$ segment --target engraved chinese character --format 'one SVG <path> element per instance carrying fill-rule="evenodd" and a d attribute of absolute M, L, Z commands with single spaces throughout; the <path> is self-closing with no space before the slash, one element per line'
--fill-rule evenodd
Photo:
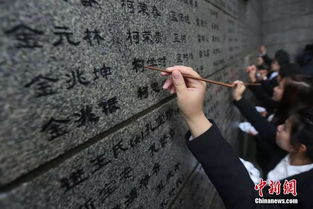
<path fill-rule="evenodd" d="M 158 82 L 154 82 L 150 85 L 152 89 L 152 90 L 158 93 L 160 92 L 162 88 L 161 87 Z"/>
<path fill-rule="evenodd" d="M 160 169 L 160 164 L 159 163 L 155 163 L 152 169 L 152 173 L 156 175 L 159 173 Z"/>
<path fill-rule="evenodd" d="M 166 176 L 166 180 L 168 183 L 173 176 L 174 178 L 174 175 L 172 171 L 171 170 L 169 171 L 168 172 Z"/>
<path fill-rule="evenodd" d="M 132 31 L 128 30 L 127 35 L 127 36 L 126 40 L 129 41 L 130 44 L 139 44 L 140 40 L 139 32 L 137 31 Z"/>
<path fill-rule="evenodd" d="M 156 31 L 154 37 L 155 43 L 161 43 L 163 41 L 163 37 L 161 33 L 162 32 L 157 31 L 157 33 Z"/>
<path fill-rule="evenodd" d="M 101 169 L 110 163 L 111 163 L 111 160 L 107 160 L 104 154 L 100 155 L 99 155 L 95 158 L 90 160 L 90 163 L 94 166 L 94 170 L 91 172 L 94 173 Z"/>
<path fill-rule="evenodd" d="M 93 45 L 93 41 L 96 41 L 99 46 L 101 42 L 102 41 L 105 39 L 99 34 L 101 33 L 97 30 L 99 29 L 96 29 L 92 31 L 91 31 L 88 29 L 86 29 L 85 32 L 85 36 L 82 38 L 87 41 L 88 41 L 88 42 L 92 47 Z"/>
<path fill-rule="evenodd" d="M 79 208 L 77 209 L 96 209 L 94 202 L 94 200 L 92 200 L 91 198 L 87 200 L 83 205 L 79 206 Z"/>
<path fill-rule="evenodd" d="M 157 186 L 156 190 L 157 188 L 157 194 L 160 194 L 165 188 L 165 187 L 162 180 L 161 180 Z"/>
<path fill-rule="evenodd" d="M 155 153 L 156 153 L 160 150 L 157 148 L 156 147 L 155 143 L 154 143 L 149 147 L 148 151 L 149 150 L 151 158 L 152 157 L 153 157 Z"/>
<path fill-rule="evenodd" d="M 137 93 L 137 97 L 141 99 L 149 98 L 147 97 L 149 96 L 148 87 L 146 86 L 142 87 L 138 87 Z"/>
<path fill-rule="evenodd" d="M 56 92 L 55 88 L 53 88 L 52 84 L 58 81 L 58 79 L 57 78 L 53 78 L 45 76 L 40 75 L 38 76 L 37 76 L 28 83 L 26 84 L 25 85 L 26 88 L 31 87 L 31 86 L 35 88 L 35 91 L 36 97 L 39 97 L 51 95 L 56 93 Z"/>
<path fill-rule="evenodd" d="M 139 9 L 138 14 L 141 14 L 145 16 L 150 16 L 148 12 L 148 8 L 146 4 L 141 2 L 138 3 L 138 7 Z"/>
<path fill-rule="evenodd" d="M 115 158 L 117 158 L 119 153 L 122 152 L 124 152 L 129 149 L 127 147 L 123 147 L 123 139 L 120 140 L 120 141 L 113 146 L 113 153 Z"/>
<path fill-rule="evenodd" d="M 80 168 L 71 173 L 69 178 L 64 178 L 60 179 L 61 188 L 65 188 L 64 194 L 65 193 L 73 188 L 78 185 L 85 181 L 89 178 L 85 173 L 83 169 Z"/>
<path fill-rule="evenodd" d="M 161 15 L 159 11 L 156 6 L 152 6 L 152 14 L 154 18 L 160 17 Z"/>
<path fill-rule="evenodd" d="M 92 111 L 92 107 L 88 105 L 87 105 L 81 109 L 79 113 L 74 113 L 73 115 L 79 118 L 74 122 L 78 123 L 77 127 L 79 127 L 87 125 L 87 123 L 97 123 L 99 119 L 99 117 L 95 115 Z"/>
<path fill-rule="evenodd" d="M 43 35 L 44 33 L 45 32 L 35 29 L 23 24 L 18 24 L 20 25 L 15 26 L 12 28 L 4 32 L 6 33 L 4 34 L 13 35 L 18 42 L 16 45 L 17 48 L 40 48 L 43 46 L 39 44 L 39 39 L 38 41 L 39 36 Z"/>
<path fill-rule="evenodd" d="M 153 44 L 154 43 L 152 39 L 152 36 L 151 31 L 144 31 L 142 35 L 143 35 L 143 42 L 149 44 Z"/>
<path fill-rule="evenodd" d="M 133 69 L 134 71 L 135 69 L 136 73 L 140 71 L 141 72 L 145 71 L 144 70 L 144 60 L 140 59 L 134 58 L 133 63 L 132 61 Z"/>
<path fill-rule="evenodd" d="M 93 5 L 94 4 L 99 6 L 99 3 L 95 0 L 81 0 L 82 5 L 86 7 L 92 7 Z"/>
<path fill-rule="evenodd" d="M 121 108 L 118 105 L 117 97 L 114 97 L 107 100 L 104 100 L 99 103 L 98 106 L 102 108 L 102 112 L 106 114 L 107 115 L 114 113 Z"/>
<path fill-rule="evenodd" d="M 93 72 L 95 76 L 94 79 L 95 80 L 99 78 L 98 75 L 99 73 L 104 79 L 105 77 L 108 81 L 108 76 L 112 75 L 112 71 L 111 67 L 109 67 L 104 64 L 103 65 L 101 68 L 98 68 L 100 69 L 94 68 L 94 72 Z"/>
<path fill-rule="evenodd" d="M 145 187 L 146 189 L 149 183 L 150 177 L 148 174 L 146 175 L 141 179 L 139 183 L 140 187 L 140 188 Z"/>
<path fill-rule="evenodd" d="M 65 26 L 57 26 L 55 27 L 56 31 L 53 33 L 58 36 L 59 36 L 59 39 L 52 44 L 55 46 L 57 46 L 63 44 L 63 41 L 64 37 L 65 37 L 68 43 L 75 46 L 79 45 L 81 43 L 78 41 L 76 42 L 71 39 L 73 35 L 73 33 L 69 31 L 68 32 L 69 28 Z"/>
<path fill-rule="evenodd" d="M 154 67 L 157 67 L 157 60 L 154 58 L 149 58 L 147 61 L 147 65 Z"/>
<path fill-rule="evenodd" d="M 132 177 L 132 175 L 133 169 L 130 167 L 126 167 L 120 174 L 120 180 L 124 182 L 128 179 Z"/>
<path fill-rule="evenodd" d="M 51 141 L 59 137 L 64 135 L 69 132 L 64 126 L 71 120 L 65 119 L 61 120 L 57 120 L 52 117 L 46 124 L 44 124 L 41 130 L 41 132 L 47 132 L 50 134 L 50 138 L 47 140 Z"/>
<path fill-rule="evenodd" d="M 121 0 L 121 4 L 122 8 L 123 8 L 125 9 L 127 5 L 127 10 L 129 13 L 133 13 L 135 12 L 134 1 L 132 0 Z"/>
<path fill-rule="evenodd" d="M 174 11 L 170 11 L 169 16 L 170 14 L 170 20 L 176 22 L 178 22 L 178 20 L 175 12 Z"/>
<path fill-rule="evenodd" d="M 117 181 L 114 180 L 110 181 L 111 182 L 105 184 L 104 189 L 103 187 L 99 193 L 100 199 L 101 197 L 101 202 L 104 203 L 106 199 L 110 196 L 117 190 L 118 186 L 117 187 L 116 182 Z"/>
<path fill-rule="evenodd" d="M 69 84 L 66 88 L 69 89 L 73 88 L 77 83 L 79 83 L 83 85 L 87 85 L 91 82 L 89 81 L 83 76 L 84 72 L 83 72 L 78 69 L 77 68 L 74 72 L 72 69 L 71 73 L 68 73 L 64 75 L 67 77 L 66 83 Z"/>
<path fill-rule="evenodd" d="M 138 198 L 138 196 L 137 189 L 135 188 L 133 188 L 129 194 L 124 197 L 126 198 L 125 203 L 126 207 L 128 207 L 133 203 L 136 198 Z"/>

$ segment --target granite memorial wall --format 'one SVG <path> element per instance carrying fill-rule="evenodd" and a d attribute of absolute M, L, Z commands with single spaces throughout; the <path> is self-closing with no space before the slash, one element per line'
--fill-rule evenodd
<path fill-rule="evenodd" d="M 259 14 L 262 8 L 257 0 L 244 1 L 240 0 L 77 0 L 1 0 L 0 5 L 0 137 L 0 209 L 20 209 L 24 208 L 41 209 L 97 209 L 192 208 L 223 208 L 223 204 L 215 189 L 185 145 L 184 136 L 187 130 L 176 104 L 175 96 L 161 89 L 165 79 L 156 72 L 144 69 L 144 65 L 162 68 L 174 65 L 188 65 L 197 70 L 203 77 L 226 82 L 244 78 L 243 67 L 253 60 L 261 38 Z M 216 121 L 225 137 L 236 150 L 236 137 L 237 129 L 235 123 L 239 121 L 239 114 L 231 103 L 230 88 L 208 85 L 205 107 L 205 114 Z"/>
<path fill-rule="evenodd" d="M 313 44 L 313 39 L 312 35 L 313 27 L 313 1 L 309 0 L 298 1 L 288 0 L 281 0 L 273 1 L 269 0 L 265 0 L 261 2 L 263 7 L 262 18 L 262 29 L 263 33 L 262 42 L 267 46 L 269 55 L 273 57 L 276 51 L 282 49 L 286 50 L 291 56 L 292 61 L 300 53 L 302 52 L 307 44 Z"/>

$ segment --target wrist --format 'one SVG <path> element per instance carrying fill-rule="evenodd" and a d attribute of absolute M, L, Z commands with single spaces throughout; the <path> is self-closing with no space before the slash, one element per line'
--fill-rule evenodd
<path fill-rule="evenodd" d="M 195 138 L 199 136 L 209 129 L 212 125 L 206 117 L 204 113 L 203 112 L 199 114 L 189 118 L 185 118 L 185 120 L 189 128 L 193 138 Z"/>
<path fill-rule="evenodd" d="M 233 100 L 238 101 L 242 99 L 242 96 L 238 96 L 233 98 L 235 99 Z"/>
<path fill-rule="evenodd" d="M 256 80 L 255 76 L 251 77 L 250 78 L 250 82 L 256 82 Z"/>

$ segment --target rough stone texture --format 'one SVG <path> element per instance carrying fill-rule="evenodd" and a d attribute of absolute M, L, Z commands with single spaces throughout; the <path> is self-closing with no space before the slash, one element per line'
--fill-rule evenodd
<path fill-rule="evenodd" d="M 208 2 L 198 1 L 198 7 L 174 1 L 147 1 L 148 8 L 156 6 L 161 16 L 144 18 L 142 14 L 138 14 L 138 2 L 135 0 L 135 15 L 129 12 L 129 8 L 123 9 L 121 2 L 107 1 L 92 7 L 85 7 L 78 1 L 52 1 L 34 2 L 9 1 L 1 4 L 1 27 L 3 43 L 1 73 L 1 107 L 5 110 L 1 112 L 1 150 L 5 150 L 1 156 L 0 183 L 4 184 L 58 156 L 137 113 L 167 97 L 168 93 L 160 91 L 163 79 L 154 72 L 141 69 L 134 69 L 133 63 L 135 59 L 145 60 L 145 64 L 156 65 L 160 67 L 177 64 L 193 65 L 202 75 L 207 76 L 231 63 L 230 57 L 236 57 L 248 50 L 247 46 L 258 40 L 246 33 L 248 29 L 245 25 L 227 15 Z M 40 48 L 20 48 L 26 43 L 16 40 L 15 36 L 21 29 L 14 31 L 14 27 L 23 24 L 45 34 L 36 34 Z M 55 26 L 67 26 L 66 32 L 72 32 L 68 39 L 73 42 L 81 43 L 77 46 L 69 44 L 63 36 L 64 45 L 52 46 L 58 43 L 59 36 L 54 33 L 60 31 Z M 61 133 L 69 132 L 52 140 L 50 129 L 53 124 L 49 124 L 51 119 L 57 120 L 62 129 Z M 142 41 L 144 30 L 152 33 L 152 41 L 156 42 L 155 33 L 160 32 L 162 36 L 161 43 L 148 44 Z M 102 37 L 97 45 L 96 40 L 91 39 L 92 46 L 84 38 L 86 29 L 92 31 L 97 29 Z M 177 13 L 184 10 L 185 16 L 183 20 L 191 23 L 171 21 L 168 14 L 172 11 Z M 115 97 L 119 109 L 103 110 Z M 56 94 L 44 96 L 38 85 L 51 85 L 45 90 Z M 102 76 L 99 70 L 111 68 L 112 75 Z M 183 44 L 174 42 L 177 32 L 178 37 L 187 36 Z M 140 44 L 134 44 L 134 31 L 140 34 Z M 148 95 L 144 94 L 138 98 L 138 91 L 143 91 L 148 88 Z M 132 34 L 132 45 L 128 39 L 128 31 Z M 94 114 L 83 118 L 86 112 Z M 235 32 L 242 29 L 242 34 Z M 34 40 L 30 40 L 30 44 L 34 44 Z M 166 59 L 162 65 L 162 58 Z M 244 46 L 239 48 L 240 43 Z"/>
<path fill-rule="evenodd" d="M 198 166 L 191 177 L 190 178 L 182 191 L 179 197 L 173 204 L 170 208 L 173 209 L 186 209 L 193 208 L 202 209 L 211 208 L 212 201 L 215 197 L 216 193 L 214 186 L 208 181 L 208 177 L 205 175 L 203 170 L 201 166 Z M 203 194 L 207 194 L 208 195 L 203 195 Z"/>
<path fill-rule="evenodd" d="M 1 208 L 61 208 L 79 208 L 87 201 L 96 208 L 112 208 L 117 205 L 127 208 L 136 208 L 143 205 L 145 209 L 149 205 L 153 208 L 158 208 L 160 203 L 168 203 L 179 190 L 196 165 L 196 161 L 188 151 L 184 142 L 184 135 L 186 127 L 182 124 L 174 101 L 152 112 L 113 134 L 96 143 L 72 157 L 66 160 L 59 165 L 40 176 L 7 193 L 6 197 L 2 203 Z M 129 202 L 127 197 L 134 188 L 136 192 L 134 200 Z M 76 185 L 74 175 L 79 177 Z M 162 124 L 158 125 L 158 120 L 163 120 Z M 112 190 L 111 196 L 106 192 Z"/>
<path fill-rule="evenodd" d="M 159 108 L 146 115 L 127 126 L 97 142 L 69 158 L 56 163 L 57 164 L 46 172 L 23 184 L 6 192 L 1 197 L 0 205 L 2 209 L 43 208 L 71 208 L 75 209 L 92 207 L 97 208 L 105 207 L 112 208 L 119 204 L 123 208 L 148 208 L 165 208 L 177 203 L 176 196 L 180 197 L 180 189 L 188 190 L 189 185 L 194 187 L 192 182 L 183 187 L 191 175 L 201 175 L 201 179 L 196 181 L 208 182 L 201 187 L 208 192 L 208 199 L 202 204 L 224 205 L 221 201 L 214 200 L 217 195 L 205 174 L 196 167 L 197 163 L 185 145 L 184 136 L 187 130 L 179 114 L 175 101 L 170 101 Z M 206 107 L 205 111 L 210 118 L 215 118 L 223 134 L 230 143 L 235 143 L 232 136 L 237 135 L 237 130 L 232 123 L 239 120 L 237 112 L 230 104 L 229 99 L 224 93 L 229 93 L 226 88 L 222 88 L 215 86 L 208 86 Z M 237 72 L 223 70 L 213 75 L 212 79 L 230 80 Z M 137 195 L 133 202 L 128 203 L 128 197 L 134 188 Z M 109 197 L 107 193 L 111 187 L 112 193 Z M 227 114 L 229 120 L 225 120 Z M 159 171 L 155 168 L 159 165 Z M 199 192 L 196 197 L 201 196 Z"/>
<path fill-rule="evenodd" d="M 161 68 L 177 64 L 193 66 L 203 77 L 226 82 L 244 78 L 242 68 L 255 57 L 255 49 L 260 43 L 261 38 L 259 13 L 261 6 L 257 0 L 247 2 L 240 0 L 195 0 L 191 1 L 179 0 L 122 1 L 108 0 L 56 0 L 26 1 L 11 0 L 0 2 L 0 151 L 0 208 L 75 208 L 79 209 L 114 208 L 118 203 L 123 208 L 166 208 L 177 205 L 176 201 L 187 187 L 198 171 L 196 162 L 184 145 L 183 136 L 187 130 L 177 112 L 175 97 L 161 89 L 164 80 L 159 73 L 143 69 L 142 65 L 154 65 Z M 209 84 L 204 111 L 209 118 L 215 119 L 227 141 L 236 149 L 236 140 L 238 113 L 230 102 L 230 89 Z M 209 187 L 205 188 L 210 194 L 204 208 L 221 208 L 222 203 L 207 179 Z M 122 152 L 114 152 L 112 147 L 122 141 Z M 154 175 L 152 167 L 159 162 L 161 168 L 159 173 Z M 145 177 L 150 177 L 146 188 L 140 181 Z M 125 180 L 120 178 L 124 169 L 129 177 Z M 107 199 L 105 189 L 114 190 Z M 96 162 L 104 165 L 98 171 Z M 147 14 L 141 11 L 147 5 Z M 158 195 L 158 184 L 161 191 Z M 133 197 L 134 201 L 126 201 Z"/>
<path fill-rule="evenodd" d="M 290 54 L 292 59 L 301 51 L 303 50 L 306 44 L 312 44 L 313 42 L 312 34 L 313 30 L 313 1 L 309 0 L 298 1 L 292 0 L 278 0 L 276 1 L 266 0 L 261 2 L 263 7 L 262 20 L 263 42 L 268 48 L 269 53 L 272 57 L 276 51 L 280 49 L 286 49 Z"/>

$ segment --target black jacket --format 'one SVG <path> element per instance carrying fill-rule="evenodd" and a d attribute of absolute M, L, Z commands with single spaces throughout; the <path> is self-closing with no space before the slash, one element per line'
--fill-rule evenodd
<path fill-rule="evenodd" d="M 280 195 L 272 195 L 268 194 L 268 186 L 262 190 L 264 194 L 263 198 L 271 198 L 292 199 L 297 198 L 299 202 L 298 204 L 277 204 L 271 205 L 265 204 L 255 204 L 255 198 L 259 197 L 258 192 L 254 189 L 254 185 L 246 169 L 239 159 L 234 153 L 232 148 L 222 136 L 214 121 L 213 126 L 201 135 L 190 141 L 189 142 L 190 132 L 188 131 L 185 137 L 187 145 L 193 154 L 201 164 L 204 170 L 222 198 L 227 209 L 264 209 L 294 208 L 313 209 L 313 200 L 312 196 L 313 192 L 313 169 L 309 171 L 287 178 L 289 179 L 297 179 L 297 191 L 298 195 L 294 197 L 290 195 L 284 195 L 282 191 Z M 283 185 L 285 179 L 281 180 L 281 185 Z"/>
<path fill-rule="evenodd" d="M 243 98 L 238 101 L 233 101 L 234 104 L 239 110 L 242 114 L 252 125 L 258 132 L 258 135 L 255 137 L 257 145 L 257 159 L 258 163 L 262 169 L 264 176 L 266 176 L 269 171 L 272 170 L 287 153 L 283 150 L 278 147 L 276 143 L 276 131 L 277 125 L 270 122 L 265 118 L 261 116 L 251 104 Z M 280 123 L 281 125 L 281 120 Z"/>
<path fill-rule="evenodd" d="M 265 107 L 268 112 L 273 112 L 277 107 L 277 102 L 275 102 L 266 90 L 261 86 L 256 86 L 250 85 L 249 88 L 256 98 L 261 106 Z"/>
<path fill-rule="evenodd" d="M 254 95 L 257 99 L 260 104 L 261 105 L 266 108 L 269 112 L 273 112 L 274 110 L 277 106 L 277 102 L 276 102 L 273 100 L 272 99 L 274 88 L 278 85 L 277 76 L 269 80 L 263 80 L 259 83 L 261 84 L 260 86 L 256 86 L 250 85 L 249 88 Z"/>
<path fill-rule="evenodd" d="M 277 76 L 274 77 L 274 78 L 266 80 L 262 80 L 261 82 L 261 86 L 266 92 L 271 98 L 273 94 L 273 89 L 277 86 L 278 86 Z"/>
<path fill-rule="evenodd" d="M 271 66 L 272 60 L 267 54 L 264 54 L 262 57 L 266 65 L 267 64 L 269 66 Z"/>

